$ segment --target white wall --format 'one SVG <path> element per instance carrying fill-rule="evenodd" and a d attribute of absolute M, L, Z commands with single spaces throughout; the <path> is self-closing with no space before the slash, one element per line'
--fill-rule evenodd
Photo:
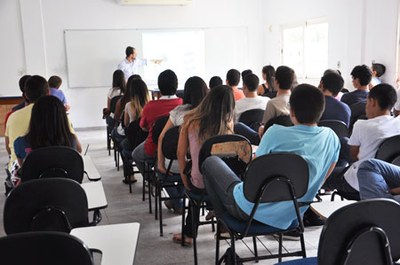
<path fill-rule="evenodd" d="M 396 50 L 399 4 L 399 0 L 388 0 L 379 2 L 372 0 L 304 0 L 300 1 L 286 0 L 275 1 L 267 0 L 263 2 L 264 15 L 263 22 L 265 48 L 264 57 L 265 62 L 275 65 L 281 64 L 280 50 L 281 44 L 280 26 L 289 24 L 302 22 L 306 20 L 323 17 L 327 17 L 329 25 L 329 52 L 328 63 L 329 68 L 337 69 L 338 62 L 340 62 L 340 69 L 349 89 L 352 89 L 350 72 L 355 65 L 365 64 L 369 66 L 372 60 L 385 64 L 388 69 L 383 79 L 393 85 L 396 77 Z"/>
<path fill-rule="evenodd" d="M 389 68 L 384 78 L 392 84 L 395 78 L 396 58 L 396 35 L 399 4 L 398 0 L 390 0 L 380 1 L 378 5 L 374 0 L 279 0 L 194 0 L 189 6 L 120 6 L 113 0 L 18 0 L 0 0 L 0 33 L 2 37 L 0 45 L 0 78 L 2 86 L 0 96 L 20 94 L 17 84 L 19 77 L 23 74 L 41 74 L 47 77 L 56 74 L 67 80 L 67 71 L 63 30 L 68 29 L 83 29 L 186 28 L 248 27 L 248 61 L 244 68 L 250 68 L 258 74 L 263 65 L 270 63 L 276 66 L 280 65 L 280 25 L 327 16 L 329 24 L 329 67 L 337 69 L 337 61 L 341 62 L 341 69 L 349 87 L 351 86 L 349 73 L 354 66 L 363 63 L 370 65 L 371 60 L 384 63 Z M 70 117 L 76 127 L 103 126 L 104 122 L 101 118 L 101 111 L 106 102 L 106 95 L 108 88 L 84 88 L 70 89 L 65 81 L 62 87 L 72 106 Z M 125 56 L 121 51 L 121 59 Z"/>
<path fill-rule="evenodd" d="M 106 94 L 109 88 L 68 88 L 64 36 L 62 32 L 66 29 L 107 29 L 158 28 L 211 28 L 244 26 L 248 28 L 248 51 L 260 51 L 262 46 L 261 40 L 262 32 L 257 15 L 260 11 L 261 0 L 251 0 L 251 4 L 244 0 L 194 0 L 189 6 L 120 6 L 113 0 L 20 0 L 20 9 L 16 0 L 2 0 L 0 6 L 0 19 L 4 22 L 0 28 L 2 36 L 11 32 L 15 35 L 8 45 L 9 54 L 2 49 L 0 50 L 10 57 L 9 62 L 16 56 L 22 54 L 21 58 L 26 60 L 26 64 L 13 65 L 0 61 L 0 68 L 10 68 L 9 72 L 15 73 L 12 78 L 0 72 L 0 80 L 6 80 L 11 89 L 1 92 L 4 95 L 18 95 L 15 85 L 21 74 L 17 71 L 33 74 L 41 74 L 47 77 L 54 74 L 60 75 L 64 81 L 62 87 L 71 105 L 70 117 L 76 127 L 84 127 L 101 126 L 105 124 L 101 117 L 102 109 L 106 103 Z M 243 67 L 257 68 L 262 64 L 257 52 L 249 52 L 248 64 Z M 121 54 L 121 60 L 125 57 L 122 49 Z M 23 56 L 24 51 L 30 56 Z M 23 26 L 18 27 L 22 20 Z M 243 14 L 253 14 L 247 17 Z M 24 14 L 21 21 L 20 14 Z M 112 74 L 110 73 L 110 85 Z"/>

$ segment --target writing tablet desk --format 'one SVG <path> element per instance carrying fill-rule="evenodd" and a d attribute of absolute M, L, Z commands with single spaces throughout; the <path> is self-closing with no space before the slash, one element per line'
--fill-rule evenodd
<path fill-rule="evenodd" d="M 312 203 L 310 206 L 318 215 L 324 218 L 328 218 L 332 213 L 341 208 L 345 206 L 356 202 L 357 201 L 347 200 L 341 201 L 325 201 Z"/>
<path fill-rule="evenodd" d="M 91 157 L 87 155 L 82 157 L 84 165 L 84 170 L 87 175 L 88 179 L 92 181 L 96 181 L 101 180 L 101 178 L 100 174 L 95 166 L 93 161 Z"/>
<path fill-rule="evenodd" d="M 140 223 L 125 223 L 123 224 L 116 224 L 100 226 L 95 226 L 71 229 L 70 234 L 80 239 L 91 249 L 99 250 L 102 254 L 101 261 L 101 265 L 133 265 L 135 254 L 139 233 Z"/>

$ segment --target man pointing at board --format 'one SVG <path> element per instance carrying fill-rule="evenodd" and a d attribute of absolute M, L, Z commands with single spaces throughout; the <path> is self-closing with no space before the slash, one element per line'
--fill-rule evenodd
<path fill-rule="evenodd" d="M 118 65 L 118 69 L 122 70 L 123 71 L 125 76 L 125 80 L 129 80 L 128 79 L 131 75 L 139 73 L 138 72 L 138 67 L 142 66 L 146 64 L 146 60 L 141 60 L 137 58 L 137 54 L 136 49 L 130 46 L 128 46 L 125 51 L 126 54 L 126 58 Z"/>

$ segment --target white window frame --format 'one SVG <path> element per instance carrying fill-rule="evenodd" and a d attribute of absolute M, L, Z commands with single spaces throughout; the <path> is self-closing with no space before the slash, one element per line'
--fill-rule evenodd
<path fill-rule="evenodd" d="M 318 18 L 298 23 L 288 24 L 281 26 L 281 62 L 286 65 L 295 69 L 296 74 L 299 81 L 312 80 L 319 80 L 322 74 L 328 67 L 328 48 L 329 26 L 328 19 L 326 17 Z M 310 25 L 323 24 L 325 23 L 328 24 L 327 44 L 326 42 L 327 47 L 327 51 L 325 55 L 324 54 L 326 63 L 320 70 L 321 73 L 310 73 L 310 69 L 306 69 L 307 67 L 307 53 L 306 49 L 307 29 Z M 284 36 L 285 30 L 294 29 L 297 28 L 301 28 L 302 40 L 302 46 L 298 52 L 300 57 L 299 60 L 299 64 L 295 65 L 290 65 L 285 58 L 285 45 Z"/>

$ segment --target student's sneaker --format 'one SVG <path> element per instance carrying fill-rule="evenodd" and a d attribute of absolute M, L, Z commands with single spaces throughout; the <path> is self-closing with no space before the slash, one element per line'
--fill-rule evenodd
<path fill-rule="evenodd" d="M 316 226 L 321 226 L 325 224 L 325 219 L 324 219 L 317 214 L 310 208 L 308 208 L 308 209 L 304 214 L 303 218 L 303 222 L 305 227 Z"/>

